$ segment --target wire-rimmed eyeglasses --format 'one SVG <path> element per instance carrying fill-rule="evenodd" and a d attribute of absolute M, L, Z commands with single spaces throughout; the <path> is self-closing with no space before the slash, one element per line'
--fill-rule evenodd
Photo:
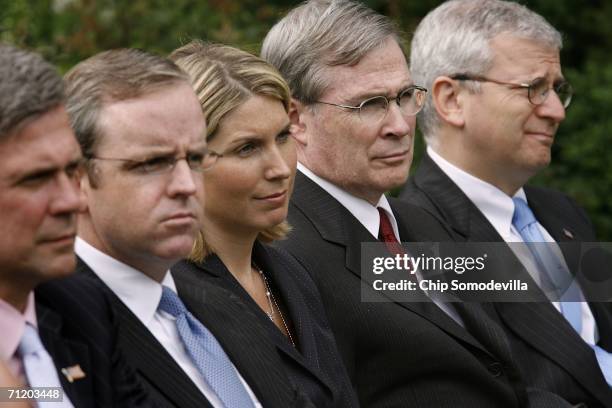
<path fill-rule="evenodd" d="M 341 108 L 353 110 L 358 112 L 360 119 L 367 122 L 377 122 L 383 119 L 386 115 L 388 111 L 390 102 L 395 100 L 401 112 L 404 116 L 414 116 L 423 108 L 427 92 L 426 88 L 417 85 L 413 85 L 399 92 L 397 96 L 393 98 L 389 98 L 381 95 L 372 97 L 364 100 L 357 106 L 353 106 L 322 101 L 314 101 L 318 103 L 334 106 Z"/>
<path fill-rule="evenodd" d="M 467 81 L 488 82 L 510 87 L 514 89 L 527 89 L 528 100 L 534 105 L 542 105 L 550 94 L 550 90 L 553 89 L 559 98 L 564 108 L 567 108 L 571 103 L 573 95 L 573 89 L 570 83 L 566 81 L 559 82 L 549 86 L 548 81 L 544 78 L 538 78 L 529 83 L 512 83 L 496 80 L 482 76 L 465 74 L 456 74 L 449 77 L 454 80 Z"/>
<path fill-rule="evenodd" d="M 173 155 L 163 155 L 153 156 L 142 160 L 123 158 L 115 158 L 92 155 L 88 155 L 84 158 L 88 160 L 117 161 L 128 163 L 129 170 L 138 171 L 147 174 L 155 175 L 168 173 L 174 169 L 178 161 L 185 160 L 188 166 L 192 171 L 201 172 L 209 169 L 214 166 L 220 156 L 219 154 L 211 150 L 205 148 L 200 150 L 188 153 L 183 156 L 177 157 Z"/>

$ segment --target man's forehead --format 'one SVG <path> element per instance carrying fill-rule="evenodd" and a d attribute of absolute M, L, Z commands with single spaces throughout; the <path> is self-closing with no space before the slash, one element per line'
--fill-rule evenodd
<path fill-rule="evenodd" d="M 539 68 L 550 67 L 560 71 L 560 50 L 547 44 L 530 39 L 513 36 L 506 34 L 501 34 L 491 39 L 490 44 L 491 48 L 494 54 L 493 64 L 493 68 L 498 68 L 503 67 L 507 69 L 518 70 L 524 69 L 530 67 L 535 70 Z"/>
<path fill-rule="evenodd" d="M 357 64 L 352 66 L 344 65 L 335 66 L 327 68 L 327 75 L 330 79 L 330 86 L 325 93 L 340 95 L 345 98 L 361 95 L 392 95 L 412 83 L 406 59 L 400 47 L 394 40 L 389 40 L 384 47 L 375 49 L 366 54 Z"/>
<path fill-rule="evenodd" d="M 198 101 L 190 87 L 184 88 L 181 83 L 175 86 L 162 89 L 158 92 L 147 94 L 131 99 L 106 103 L 102 108 L 98 118 L 98 127 L 99 131 L 98 148 L 123 148 L 133 150 L 150 149 L 148 150 L 173 149 L 183 146 L 192 146 L 199 147 L 205 143 L 205 121 Z M 169 106 L 164 96 L 164 92 L 173 92 L 184 93 L 186 100 L 179 102 L 187 105 L 183 107 Z"/>
<path fill-rule="evenodd" d="M 25 134 L 17 134 L 7 139 L 0 141 L 0 165 L 3 169 L 2 173 L 9 176 L 39 169 L 58 169 L 81 159 L 81 151 L 71 128 L 67 126 L 63 128 L 58 128 L 48 134 L 29 132 Z"/>

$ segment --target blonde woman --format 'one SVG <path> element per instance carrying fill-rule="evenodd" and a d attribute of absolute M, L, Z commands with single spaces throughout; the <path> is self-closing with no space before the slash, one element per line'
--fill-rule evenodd
<path fill-rule="evenodd" d="M 291 230 L 286 221 L 289 199 L 292 191 L 297 161 L 295 147 L 289 131 L 290 122 L 288 115 L 290 92 L 284 80 L 272 66 L 255 56 L 229 46 L 192 42 L 173 52 L 171 58 L 190 76 L 206 119 L 208 148 L 217 153 L 217 162 L 205 175 L 204 223 L 202 231 L 188 262 L 183 262 L 172 269 L 181 297 L 196 309 L 205 308 L 205 301 L 198 303 L 198 298 L 204 298 L 207 285 L 222 286 L 243 304 L 246 312 L 232 317 L 237 328 L 247 326 L 239 323 L 247 318 L 258 322 L 247 335 L 260 341 L 262 337 L 277 349 L 281 359 L 261 362 L 261 370 L 279 369 L 268 365 L 281 365 L 293 385 L 316 407 L 348 407 L 357 405 L 345 368 L 342 364 L 317 291 L 307 272 L 289 255 L 265 244 L 284 237 Z M 206 311 L 194 310 L 195 316 Z"/>

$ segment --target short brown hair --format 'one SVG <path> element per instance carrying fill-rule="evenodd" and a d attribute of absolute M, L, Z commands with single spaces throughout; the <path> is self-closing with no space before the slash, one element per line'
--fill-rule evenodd
<path fill-rule="evenodd" d="M 99 53 L 81 62 L 71 69 L 65 76 L 67 103 L 67 109 L 71 119 L 72 125 L 86 160 L 94 154 L 94 150 L 102 136 L 97 122 L 100 111 L 104 104 L 135 98 L 175 84 L 181 81 L 189 82 L 186 74 L 171 61 L 165 58 L 136 49 L 116 49 Z"/>

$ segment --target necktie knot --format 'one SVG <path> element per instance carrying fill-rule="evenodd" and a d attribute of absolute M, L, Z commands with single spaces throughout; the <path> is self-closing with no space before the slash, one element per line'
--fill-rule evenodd
<path fill-rule="evenodd" d="M 398 241 L 393 230 L 391 223 L 384 209 L 377 207 L 380 219 L 379 234 L 379 239 L 387 243 L 391 242 L 396 244 Z"/>
<path fill-rule="evenodd" d="M 535 224 L 537 221 L 533 213 L 529 207 L 526 201 L 521 198 L 515 197 L 512 200 L 514 204 L 514 211 L 512 220 L 512 224 L 521 232 L 526 228 L 533 224 Z"/>
<path fill-rule="evenodd" d="M 37 331 L 34 327 L 29 324 L 26 324 L 18 349 L 19 353 L 23 356 L 29 355 L 36 354 L 40 353 L 44 348 Z"/>
<path fill-rule="evenodd" d="M 175 292 L 167 286 L 162 286 L 162 296 L 160 300 L 158 308 L 163 311 L 171 315 L 176 318 L 178 316 L 186 313 L 186 307 Z"/>

